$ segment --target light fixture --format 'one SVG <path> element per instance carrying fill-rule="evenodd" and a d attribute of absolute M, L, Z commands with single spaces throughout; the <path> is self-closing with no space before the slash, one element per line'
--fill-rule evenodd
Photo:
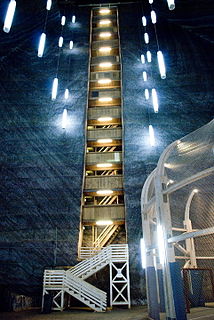
<path fill-rule="evenodd" d="M 152 10 L 151 13 L 151 20 L 153 24 L 156 24 L 157 20 L 156 14 L 154 10 Z"/>
<path fill-rule="evenodd" d="M 143 71 L 143 79 L 146 83 L 147 79 L 147 72 L 145 71 Z"/>
<path fill-rule="evenodd" d="M 64 97 L 66 101 L 69 97 L 69 90 L 67 89 L 65 89 Z"/>
<path fill-rule="evenodd" d="M 149 98 L 149 90 L 147 89 L 146 88 L 144 92 L 145 96 L 145 99 L 148 100 Z"/>
<path fill-rule="evenodd" d="M 102 8 L 104 9 L 100 9 L 99 12 L 101 14 L 105 14 L 103 15 L 108 14 L 110 13 L 110 9 L 106 8 Z"/>
<path fill-rule="evenodd" d="M 96 225 L 102 226 L 103 225 L 112 225 L 113 223 L 113 221 L 109 220 L 100 220 L 96 222 Z"/>
<path fill-rule="evenodd" d="M 100 100 L 98 101 L 103 102 L 111 102 L 112 100 L 112 98 L 110 97 L 103 97 L 98 99 Z"/>
<path fill-rule="evenodd" d="M 76 16 L 74 14 L 72 17 L 72 23 L 75 24 L 76 20 Z"/>
<path fill-rule="evenodd" d="M 95 192 L 99 195 L 109 195 L 113 193 L 113 191 L 112 190 L 108 190 L 100 189 L 102 190 L 98 190 Z"/>
<path fill-rule="evenodd" d="M 109 32 L 101 32 L 99 35 L 99 37 L 103 38 L 107 38 L 111 37 L 111 33 Z"/>
<path fill-rule="evenodd" d="M 144 27 L 147 25 L 147 20 L 145 16 L 143 16 L 142 19 L 142 23 Z"/>
<path fill-rule="evenodd" d="M 61 19 L 61 25 L 64 26 L 66 21 L 66 17 L 64 16 L 62 16 Z"/>
<path fill-rule="evenodd" d="M 70 41 L 69 46 L 70 50 L 74 49 L 73 48 L 73 41 Z"/>
<path fill-rule="evenodd" d="M 193 189 L 194 194 L 195 193 L 198 193 L 200 191 L 197 189 Z"/>
<path fill-rule="evenodd" d="M 99 79 L 98 82 L 100 84 L 109 84 L 113 81 L 110 79 Z"/>
<path fill-rule="evenodd" d="M 149 134 L 150 144 L 151 146 L 155 146 L 155 141 L 154 130 L 152 125 L 149 125 Z"/>
<path fill-rule="evenodd" d="M 11 0 L 8 6 L 8 7 L 4 23 L 3 30 L 4 32 L 9 33 L 12 25 L 14 15 L 16 7 L 16 2 L 15 0 Z"/>
<path fill-rule="evenodd" d="M 108 25 L 112 22 L 111 21 L 107 19 L 102 19 L 104 20 L 100 20 L 99 23 L 101 25 Z"/>
<path fill-rule="evenodd" d="M 96 165 L 98 168 L 107 167 L 112 167 L 112 163 L 100 163 Z"/>
<path fill-rule="evenodd" d="M 153 4 L 153 0 L 149 0 L 149 4 Z"/>
<path fill-rule="evenodd" d="M 145 64 L 145 58 L 144 54 L 141 54 L 141 60 L 142 64 Z"/>
<path fill-rule="evenodd" d="M 153 104 L 154 112 L 157 113 L 159 108 L 158 101 L 158 99 L 156 89 L 153 88 L 152 91 L 152 100 Z"/>
<path fill-rule="evenodd" d="M 42 33 L 40 37 L 39 45 L 38 50 L 38 57 L 42 57 L 44 52 L 44 50 L 46 39 L 46 34 L 44 33 Z"/>
<path fill-rule="evenodd" d="M 52 0 L 47 0 L 46 10 L 47 8 L 47 10 L 51 10 L 52 2 Z"/>
<path fill-rule="evenodd" d="M 57 95 L 58 85 L 58 78 L 54 78 L 52 88 L 52 100 L 55 100 Z"/>
<path fill-rule="evenodd" d="M 112 117 L 101 117 L 97 119 L 99 122 L 105 122 L 112 121 Z"/>
<path fill-rule="evenodd" d="M 175 9 L 175 4 L 174 0 L 167 0 L 169 10 L 171 10 Z"/>
<path fill-rule="evenodd" d="M 144 40 L 147 45 L 149 42 L 149 37 L 148 33 L 144 33 Z"/>
<path fill-rule="evenodd" d="M 58 46 L 61 47 L 63 46 L 63 37 L 61 36 L 59 37 Z"/>
<path fill-rule="evenodd" d="M 141 259 L 142 267 L 144 270 L 146 267 L 146 251 L 145 242 L 143 238 L 140 240 L 141 255 Z"/>
<path fill-rule="evenodd" d="M 111 51 L 111 47 L 100 47 L 99 50 L 101 52 L 110 52 Z"/>
<path fill-rule="evenodd" d="M 63 110 L 62 121 L 62 128 L 65 129 L 66 129 L 67 125 L 67 109 L 65 109 Z"/>
<path fill-rule="evenodd" d="M 112 66 L 112 63 L 110 62 L 103 62 L 99 64 L 99 67 L 104 68 L 108 68 Z"/>
<path fill-rule="evenodd" d="M 152 60 L 152 56 L 150 51 L 148 50 L 146 53 L 146 55 L 148 63 L 150 63 Z"/>
<path fill-rule="evenodd" d="M 98 139 L 97 142 L 100 143 L 111 143 L 113 140 L 109 138 L 104 138 L 106 139 Z"/>
<path fill-rule="evenodd" d="M 159 69 L 161 78 L 164 79 L 166 78 L 166 70 L 165 66 L 164 59 L 162 52 L 159 50 L 157 53 L 157 57 Z"/>
<path fill-rule="evenodd" d="M 165 243 L 163 230 L 162 226 L 158 224 L 157 227 L 157 240 L 159 255 L 160 262 L 163 266 L 164 264 L 166 255 L 165 254 Z"/>

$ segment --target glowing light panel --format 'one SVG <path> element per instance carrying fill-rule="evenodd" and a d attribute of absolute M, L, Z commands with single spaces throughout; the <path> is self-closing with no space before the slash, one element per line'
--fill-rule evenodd
<path fill-rule="evenodd" d="M 59 37 L 58 46 L 61 47 L 63 46 L 63 37 L 61 36 Z"/>
<path fill-rule="evenodd" d="M 105 138 L 107 139 L 98 139 L 97 142 L 100 143 L 111 143 L 113 140 L 109 138 Z"/>
<path fill-rule="evenodd" d="M 150 63 L 152 60 L 152 56 L 150 51 L 148 50 L 146 53 L 146 55 L 148 63 Z"/>
<path fill-rule="evenodd" d="M 8 7 L 4 23 L 3 30 L 4 32 L 9 33 L 12 25 L 14 15 L 16 7 L 16 2 L 15 0 L 11 0 L 8 6 Z"/>
<path fill-rule="evenodd" d="M 69 46 L 70 50 L 74 49 L 73 48 L 73 41 L 70 41 Z"/>
<path fill-rule="evenodd" d="M 148 100 L 149 98 L 149 90 L 147 89 L 146 88 L 144 92 L 145 96 L 145 99 Z"/>
<path fill-rule="evenodd" d="M 74 14 L 72 17 L 72 23 L 75 24 L 76 20 L 76 16 Z"/>
<path fill-rule="evenodd" d="M 106 225 L 112 225 L 113 223 L 113 221 L 109 220 L 100 220 L 96 222 L 96 225 L 101 225 L 99 226 Z"/>
<path fill-rule="evenodd" d="M 164 79 L 166 78 L 166 70 L 165 66 L 164 59 L 163 55 L 161 51 L 158 51 L 157 53 L 157 57 L 159 69 L 161 78 Z"/>
<path fill-rule="evenodd" d="M 47 0 L 47 3 L 46 8 L 48 11 L 51 10 L 52 2 L 52 0 Z"/>
<path fill-rule="evenodd" d="M 66 17 L 64 16 L 62 16 L 61 21 L 61 25 L 64 26 L 66 21 Z"/>
<path fill-rule="evenodd" d="M 149 37 L 148 33 L 144 33 L 144 40 L 147 45 L 149 42 Z"/>
<path fill-rule="evenodd" d="M 112 167 L 112 164 L 110 163 L 100 163 L 96 165 L 96 166 L 100 168 L 105 167 Z"/>
<path fill-rule="evenodd" d="M 151 13 L 151 20 L 153 24 L 156 24 L 157 20 L 156 14 L 154 10 L 152 10 Z"/>
<path fill-rule="evenodd" d="M 62 121 L 62 128 L 65 129 L 66 129 L 67 125 L 67 109 L 65 109 L 63 110 Z"/>
<path fill-rule="evenodd" d="M 102 97 L 104 98 L 99 98 L 99 101 L 102 102 L 111 102 L 112 100 L 112 98 L 110 97 Z"/>
<path fill-rule="evenodd" d="M 103 68 L 107 68 L 112 67 L 112 63 L 110 62 L 102 62 L 104 63 L 100 63 L 99 66 L 99 67 Z"/>
<path fill-rule="evenodd" d="M 146 83 L 147 79 L 147 72 L 145 71 L 143 71 L 143 79 Z"/>
<path fill-rule="evenodd" d="M 69 90 L 67 89 L 65 89 L 64 97 L 66 101 L 69 97 Z"/>
<path fill-rule="evenodd" d="M 107 122 L 112 120 L 112 117 L 101 117 L 97 119 L 99 120 L 97 121 L 103 122 Z"/>
<path fill-rule="evenodd" d="M 105 52 L 110 52 L 111 51 L 111 47 L 101 47 L 100 46 L 99 51 L 104 53 Z"/>
<path fill-rule="evenodd" d="M 142 17 L 142 22 L 143 26 L 146 26 L 147 24 L 147 20 L 145 16 Z"/>
<path fill-rule="evenodd" d="M 57 95 L 58 87 L 58 78 L 54 78 L 52 88 L 52 100 L 55 100 Z"/>
<path fill-rule="evenodd" d="M 107 19 L 102 19 L 104 20 L 100 20 L 99 23 L 101 25 L 108 25 L 112 22 L 111 21 Z"/>
<path fill-rule="evenodd" d="M 97 81 L 99 82 L 97 83 L 102 84 L 109 84 L 113 81 L 110 79 L 101 79 Z"/>
<path fill-rule="evenodd" d="M 104 9 L 100 9 L 99 12 L 101 14 L 106 15 L 104 14 L 109 14 L 110 13 L 110 9 L 106 8 L 102 8 Z"/>
<path fill-rule="evenodd" d="M 175 8 L 175 4 L 174 0 L 167 0 L 169 10 L 174 10 Z"/>
<path fill-rule="evenodd" d="M 39 45 L 38 50 L 38 57 L 42 57 L 44 52 L 45 45 L 46 39 L 46 34 L 44 33 L 42 33 L 40 37 Z"/>
<path fill-rule="evenodd" d="M 145 58 L 144 54 L 141 54 L 141 60 L 142 64 L 145 64 Z"/>
<path fill-rule="evenodd" d="M 159 109 L 158 99 L 156 89 L 153 88 L 152 91 L 152 99 L 154 112 L 157 113 Z"/>
<path fill-rule="evenodd" d="M 152 125 L 149 125 L 149 134 L 150 144 L 151 146 L 155 146 L 155 139 L 154 130 Z"/>

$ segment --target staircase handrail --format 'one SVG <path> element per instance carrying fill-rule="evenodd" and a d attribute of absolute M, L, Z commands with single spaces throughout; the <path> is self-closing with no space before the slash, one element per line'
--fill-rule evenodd
<path fill-rule="evenodd" d="M 103 247 L 100 245 L 102 242 L 108 235 L 114 228 L 115 230 L 115 226 L 117 229 L 117 225 L 111 224 L 113 225 L 110 225 L 106 226 L 94 242 L 93 245 L 96 247 Z"/>

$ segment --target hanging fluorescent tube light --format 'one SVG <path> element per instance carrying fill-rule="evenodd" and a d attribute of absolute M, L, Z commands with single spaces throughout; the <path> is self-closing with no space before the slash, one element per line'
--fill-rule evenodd
<path fill-rule="evenodd" d="M 104 98 L 99 98 L 99 101 L 102 102 L 111 102 L 112 100 L 112 98 L 110 97 L 102 97 Z"/>
<path fill-rule="evenodd" d="M 166 256 L 165 251 L 165 246 L 164 235 L 162 226 L 158 224 L 157 227 L 157 239 L 158 249 L 160 262 L 163 266 L 165 261 Z"/>
<path fill-rule="evenodd" d="M 145 71 L 143 71 L 143 79 L 146 83 L 147 79 L 147 72 Z"/>
<path fill-rule="evenodd" d="M 99 79 L 98 82 L 100 84 L 109 84 L 113 81 L 110 79 Z"/>
<path fill-rule="evenodd" d="M 14 15 L 16 7 L 16 2 L 15 0 L 11 0 L 8 6 L 8 7 L 4 23 L 3 30 L 4 32 L 9 33 L 12 25 Z"/>
<path fill-rule="evenodd" d="M 159 50 L 157 53 L 157 57 L 159 69 L 161 78 L 164 79 L 166 78 L 166 70 L 165 66 L 164 59 L 162 52 Z"/>
<path fill-rule="evenodd" d="M 47 3 L 46 8 L 48 11 L 51 10 L 52 2 L 52 0 L 47 0 Z"/>
<path fill-rule="evenodd" d="M 107 38 L 111 37 L 111 33 L 109 32 L 101 32 L 99 35 L 99 37 L 103 38 Z"/>
<path fill-rule="evenodd" d="M 152 60 L 152 56 L 150 51 L 148 50 L 146 53 L 148 63 L 150 63 Z"/>
<path fill-rule="evenodd" d="M 100 143 L 111 143 L 113 140 L 109 138 L 105 138 L 107 139 L 98 139 L 97 142 Z"/>
<path fill-rule="evenodd" d="M 158 100 L 156 89 L 153 88 L 152 91 L 152 99 L 154 112 L 157 113 L 159 109 Z"/>
<path fill-rule="evenodd" d="M 147 89 L 146 88 L 144 92 L 145 96 L 145 99 L 148 100 L 149 98 L 149 90 Z"/>
<path fill-rule="evenodd" d="M 111 51 L 111 47 L 101 47 L 100 46 L 99 51 L 104 53 L 105 52 L 110 52 Z"/>
<path fill-rule="evenodd" d="M 153 0 L 149 0 L 149 4 L 153 4 Z"/>
<path fill-rule="evenodd" d="M 99 23 L 101 25 L 109 25 L 111 21 L 107 19 L 102 19 L 104 20 L 100 20 Z"/>
<path fill-rule="evenodd" d="M 109 195 L 113 193 L 113 191 L 111 190 L 99 190 L 95 192 L 99 195 Z"/>
<path fill-rule="evenodd" d="M 99 122 L 105 122 L 112 121 L 112 117 L 101 117 L 97 119 Z"/>
<path fill-rule="evenodd" d="M 152 125 L 149 125 L 149 132 L 150 144 L 151 146 L 155 146 L 155 139 L 153 127 Z"/>
<path fill-rule="evenodd" d="M 154 10 L 152 10 L 151 13 L 151 20 L 153 24 L 156 24 L 157 20 L 156 14 Z"/>
<path fill-rule="evenodd" d="M 167 0 L 169 10 L 174 10 L 175 8 L 175 4 L 174 0 Z"/>
<path fill-rule="evenodd" d="M 69 46 L 70 50 L 74 49 L 73 48 L 73 41 L 70 41 Z"/>
<path fill-rule="evenodd" d="M 75 24 L 76 20 L 76 16 L 74 14 L 72 17 L 72 23 Z"/>
<path fill-rule="evenodd" d="M 67 125 L 67 109 L 64 109 L 62 117 L 62 128 L 65 129 L 66 129 Z"/>
<path fill-rule="evenodd" d="M 141 258 L 142 268 L 145 269 L 146 267 L 146 251 L 145 242 L 143 238 L 140 240 L 141 254 Z"/>
<path fill-rule="evenodd" d="M 69 90 L 67 89 L 65 89 L 64 97 L 66 101 L 69 97 Z"/>
<path fill-rule="evenodd" d="M 104 63 L 100 63 L 99 66 L 99 67 L 103 68 L 107 68 L 112 67 L 112 63 L 110 62 L 102 62 Z"/>
<path fill-rule="evenodd" d="M 143 16 L 142 19 L 142 23 L 144 27 L 147 25 L 147 20 L 145 16 Z"/>
<path fill-rule="evenodd" d="M 144 40 L 147 45 L 149 42 L 149 37 L 148 33 L 144 33 Z"/>
<path fill-rule="evenodd" d="M 96 225 L 100 226 L 107 225 L 112 225 L 113 223 L 113 221 L 109 220 L 98 220 L 100 221 L 96 221 Z"/>
<path fill-rule="evenodd" d="M 109 14 L 110 13 L 110 9 L 106 8 L 102 8 L 104 9 L 100 9 L 99 12 L 101 14 Z"/>
<path fill-rule="evenodd" d="M 141 60 L 142 64 L 145 64 L 145 58 L 144 54 L 141 54 Z"/>
<path fill-rule="evenodd" d="M 64 16 L 62 16 L 61 21 L 61 25 L 64 26 L 66 21 L 66 17 Z"/>
<path fill-rule="evenodd" d="M 58 85 L 58 78 L 54 78 L 52 88 L 52 100 L 55 100 L 57 95 Z"/>
<path fill-rule="evenodd" d="M 98 168 L 107 167 L 112 167 L 112 163 L 100 163 L 96 165 Z"/>
<path fill-rule="evenodd" d="M 46 34 L 44 33 L 42 33 L 40 37 L 39 45 L 38 50 L 38 57 L 42 57 L 44 52 L 44 50 L 46 39 Z"/>
<path fill-rule="evenodd" d="M 58 46 L 61 47 L 63 46 L 63 37 L 61 36 L 59 37 Z"/>

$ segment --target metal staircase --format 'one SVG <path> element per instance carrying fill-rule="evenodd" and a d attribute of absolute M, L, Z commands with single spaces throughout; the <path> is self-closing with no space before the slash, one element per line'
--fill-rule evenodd
<path fill-rule="evenodd" d="M 101 248 L 105 246 L 107 244 L 109 244 L 114 240 L 118 233 L 120 229 L 120 227 L 121 226 L 112 224 L 113 225 L 107 225 L 96 239 L 93 244 L 95 248 Z"/>
<path fill-rule="evenodd" d="M 127 271 L 125 276 L 127 285 L 127 290 L 126 298 L 123 299 L 122 304 L 126 304 L 130 306 L 129 286 L 128 267 L 128 245 L 112 245 L 107 247 L 106 247 L 99 251 L 93 256 L 79 263 L 75 266 L 67 270 L 45 270 L 43 286 L 43 305 L 44 303 L 44 295 L 50 293 L 50 291 L 54 294 L 53 303 L 53 309 L 62 311 L 64 307 L 64 293 L 67 293 L 80 301 L 95 311 L 101 312 L 106 310 L 107 306 L 107 293 L 84 281 L 89 277 L 103 268 L 108 265 L 118 263 L 123 265 L 122 269 L 120 268 L 118 272 L 121 273 L 125 265 Z M 112 296 L 110 301 L 113 301 Z M 122 297 L 124 297 L 123 293 Z"/>

